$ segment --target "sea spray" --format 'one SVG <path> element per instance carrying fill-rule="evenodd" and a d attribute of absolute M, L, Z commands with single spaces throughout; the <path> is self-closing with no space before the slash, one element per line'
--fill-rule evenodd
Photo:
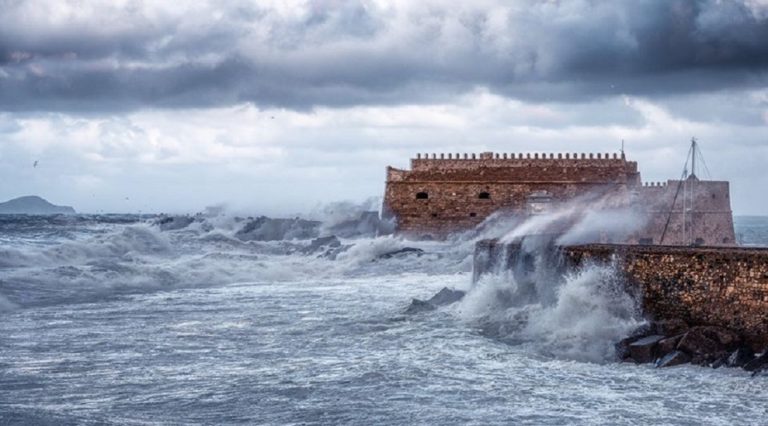
<path fill-rule="evenodd" d="M 613 358 L 613 344 L 642 322 L 635 299 L 627 293 L 614 266 L 587 265 L 576 271 L 565 273 L 558 247 L 565 243 L 590 243 L 620 235 L 625 236 L 643 222 L 641 217 L 619 208 L 595 212 L 585 207 L 580 199 L 580 203 L 568 203 L 543 214 L 530 217 L 508 231 L 497 243 L 495 249 L 479 253 L 478 263 L 489 262 L 492 267 L 477 265 L 485 273 L 474 272 L 475 284 L 457 309 L 464 319 L 480 327 L 486 335 L 512 342 L 525 342 L 541 352 L 568 359 L 600 362 Z M 602 198 L 595 201 L 601 207 L 612 200 Z M 496 256 L 496 259 L 482 259 L 481 256 Z"/>
<path fill-rule="evenodd" d="M 613 359 L 613 345 L 642 322 L 636 302 L 623 288 L 614 267 L 592 265 L 557 279 L 548 274 L 532 274 L 526 279 L 516 278 L 513 270 L 481 276 L 458 307 L 459 315 L 469 323 L 478 326 L 489 336 L 513 343 L 526 343 L 542 353 L 561 358 L 583 361 L 602 362 Z"/>

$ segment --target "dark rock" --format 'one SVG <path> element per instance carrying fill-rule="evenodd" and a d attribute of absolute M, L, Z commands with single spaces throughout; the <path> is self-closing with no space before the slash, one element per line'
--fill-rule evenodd
<path fill-rule="evenodd" d="M 657 356 L 662 357 L 675 351 L 677 346 L 683 335 L 676 335 L 678 336 L 668 337 L 663 339 L 658 342 L 657 351 Z"/>
<path fill-rule="evenodd" d="M 690 362 L 691 359 L 690 356 L 683 352 L 678 350 L 676 350 L 667 354 L 661 358 L 657 360 L 656 364 L 655 364 L 657 368 L 661 368 L 670 367 Z"/>
<path fill-rule="evenodd" d="M 616 356 L 618 360 L 629 360 L 631 356 L 629 350 L 629 345 L 643 337 L 641 336 L 635 336 L 631 337 L 627 337 L 614 345 Z"/>
<path fill-rule="evenodd" d="M 755 352 L 748 346 L 743 346 L 731 353 L 725 361 L 725 365 L 729 367 L 743 367 L 747 363 L 755 358 Z"/>
<path fill-rule="evenodd" d="M 648 335 L 650 328 L 649 324 L 644 324 L 631 332 L 628 337 L 623 339 L 617 343 L 614 346 L 617 359 L 622 360 L 627 360 L 630 358 L 629 345 L 644 337 Z"/>
<path fill-rule="evenodd" d="M 761 355 L 748 362 L 743 366 L 744 370 L 749 371 L 755 372 L 767 369 L 768 367 L 768 350 Z"/>
<path fill-rule="evenodd" d="M 437 308 L 429 302 L 418 299 L 412 299 L 410 306 L 406 309 L 405 314 L 414 314 L 423 312 L 432 311 Z"/>
<path fill-rule="evenodd" d="M 465 295 L 465 291 L 447 289 L 449 288 L 445 287 L 427 301 L 434 306 L 439 306 L 448 305 L 460 301 Z"/>
<path fill-rule="evenodd" d="M 655 359 L 656 353 L 655 349 L 659 341 L 663 339 L 666 336 L 658 335 L 652 335 L 650 336 L 644 337 L 630 344 L 629 347 L 630 356 L 638 363 L 644 363 L 651 362 Z"/>
<path fill-rule="evenodd" d="M 654 334 L 658 334 L 666 336 L 673 336 L 680 335 L 686 332 L 689 328 L 688 324 L 685 321 L 677 319 L 670 319 L 668 320 L 656 321 L 651 325 Z"/>
<path fill-rule="evenodd" d="M 745 365 L 754 359 L 755 355 L 751 348 L 744 346 L 746 347 L 741 347 L 734 351 L 730 355 L 726 360 L 726 365 L 730 367 L 741 367 Z"/>
<path fill-rule="evenodd" d="M 158 225 L 161 231 L 168 231 L 177 230 L 185 228 L 195 221 L 194 217 L 188 216 L 162 216 L 155 221 L 155 224 Z"/>
<path fill-rule="evenodd" d="M 417 248 L 407 247 L 401 248 L 403 249 L 396 250 L 382 254 L 377 257 L 379 259 L 402 258 L 411 255 L 415 255 L 419 257 L 424 254 L 424 250 Z"/>
<path fill-rule="evenodd" d="M 720 329 L 716 327 L 694 327 L 684 334 L 676 349 L 689 353 L 693 356 L 694 362 L 699 363 L 703 362 L 706 358 L 710 357 L 714 354 L 726 351 L 728 347 L 738 340 L 732 336 L 728 330 Z"/>
<path fill-rule="evenodd" d="M 727 361 L 728 357 L 726 353 L 725 355 L 720 357 L 714 361 L 711 365 L 712 368 L 715 369 L 722 367 L 722 366 L 727 364 Z"/>

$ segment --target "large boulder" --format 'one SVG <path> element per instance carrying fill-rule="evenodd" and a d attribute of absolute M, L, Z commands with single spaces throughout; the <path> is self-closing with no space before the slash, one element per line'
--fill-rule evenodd
<path fill-rule="evenodd" d="M 660 358 L 675 351 L 680 340 L 682 339 L 683 335 L 676 335 L 678 336 L 667 337 L 663 339 L 658 342 L 657 350 L 657 354 Z"/>
<path fill-rule="evenodd" d="M 739 336 L 735 333 L 731 331 L 720 327 L 704 326 L 691 328 L 682 338 L 676 348 L 693 355 L 694 362 L 703 363 L 709 362 L 724 355 L 724 353 L 735 348 L 740 342 Z"/>
<path fill-rule="evenodd" d="M 675 350 L 665 355 L 661 358 L 657 360 L 656 364 L 655 364 L 657 368 L 661 368 L 670 367 L 690 362 L 691 358 L 690 356 L 683 352 L 678 350 Z"/>
<path fill-rule="evenodd" d="M 739 348 L 730 354 L 726 361 L 726 365 L 730 367 L 741 367 L 752 361 L 755 357 L 754 351 L 748 346 L 744 346 Z"/>
<path fill-rule="evenodd" d="M 666 337 L 662 335 L 650 335 L 642 338 L 628 345 L 631 358 L 638 363 L 646 363 L 654 361 L 656 357 L 656 347 L 659 341 L 663 340 Z"/>
<path fill-rule="evenodd" d="M 625 338 L 616 343 L 614 347 L 617 359 L 623 361 L 630 360 L 631 356 L 629 349 L 629 345 L 648 335 L 648 334 L 651 329 L 649 324 L 645 323 L 635 329 Z"/>

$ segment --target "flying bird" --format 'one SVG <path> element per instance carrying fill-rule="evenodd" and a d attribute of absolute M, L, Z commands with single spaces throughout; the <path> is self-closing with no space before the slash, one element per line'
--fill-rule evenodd
<path fill-rule="evenodd" d="M 36 168 L 38 164 L 38 160 L 35 160 L 33 164 L 33 168 Z"/>

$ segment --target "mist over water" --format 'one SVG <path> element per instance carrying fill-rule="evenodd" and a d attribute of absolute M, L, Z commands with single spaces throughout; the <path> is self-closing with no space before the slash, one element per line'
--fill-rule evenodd
<path fill-rule="evenodd" d="M 566 219 L 569 242 L 595 239 L 591 224 L 614 221 L 616 232 L 626 232 L 635 219 L 617 210 L 600 215 L 559 213 L 526 221 L 494 215 L 475 230 L 440 241 L 410 241 L 387 234 L 387 228 L 364 214 L 370 207 L 341 203 L 322 207 L 305 219 L 238 218 L 221 209 L 185 218 L 150 218 L 134 216 L 0 217 L 0 424 L 290 423 L 375 424 L 431 423 L 628 424 L 753 424 L 766 413 L 765 381 L 736 370 L 713 370 L 690 366 L 663 370 L 612 362 L 613 344 L 642 321 L 632 299 L 622 291 L 610 266 L 589 266 L 567 277 L 556 276 L 539 256 L 532 271 L 498 271 L 471 283 L 472 254 L 476 240 L 500 236 L 511 240 Z M 433 311 L 405 315 L 411 298 L 428 298 L 444 287 L 468 291 L 463 301 Z M 737 230 L 755 244 L 768 244 L 767 218 L 736 219 Z M 523 244 L 532 255 L 541 247 L 531 239 Z"/>

